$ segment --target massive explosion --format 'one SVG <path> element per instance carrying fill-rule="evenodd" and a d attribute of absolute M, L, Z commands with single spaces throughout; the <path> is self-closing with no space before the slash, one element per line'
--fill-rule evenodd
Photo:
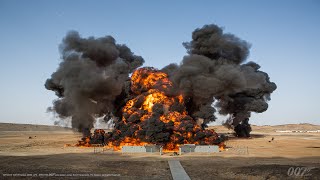
<path fill-rule="evenodd" d="M 162 145 L 165 150 L 178 150 L 178 144 L 218 144 L 222 143 L 223 139 L 219 137 L 213 130 L 203 130 L 199 124 L 194 119 L 187 114 L 183 94 L 174 94 L 175 89 L 167 74 L 150 67 L 147 67 L 136 70 L 131 77 L 131 90 L 129 94 L 132 98 L 129 98 L 122 110 L 122 119 L 115 123 L 115 127 L 112 133 L 107 136 L 107 140 L 108 146 L 118 148 L 124 145 L 136 145 L 155 144 Z"/>
<path fill-rule="evenodd" d="M 268 74 L 259 70 L 260 66 L 253 62 L 244 63 L 248 56 L 250 46 L 246 41 L 242 40 L 231 34 L 223 33 L 223 29 L 213 24 L 195 30 L 192 34 L 192 41 L 183 44 L 186 48 L 188 53 L 179 65 L 171 64 L 160 70 L 148 67 L 138 69 L 144 62 L 142 57 L 134 55 L 126 45 L 117 44 L 114 38 L 110 36 L 99 38 L 81 38 L 77 31 L 68 33 L 60 47 L 62 54 L 62 60 L 57 71 L 52 74 L 51 78 L 46 81 L 45 86 L 48 90 L 53 90 L 59 98 L 53 102 L 53 106 L 48 109 L 57 113 L 62 121 L 71 118 L 72 127 L 83 133 L 84 138 L 90 137 L 90 131 L 93 127 L 95 118 L 104 117 L 105 121 L 114 120 L 114 130 L 109 133 L 103 134 L 103 142 L 116 149 L 125 144 L 139 145 L 152 144 L 158 144 L 169 150 L 175 150 L 179 144 L 191 143 L 196 144 L 219 144 L 224 140 L 212 130 L 204 129 L 209 122 L 215 121 L 215 113 L 217 108 L 219 113 L 231 117 L 226 121 L 225 126 L 234 128 L 237 136 L 249 136 L 251 128 L 248 122 L 251 112 L 261 113 L 267 110 L 268 106 L 267 102 L 270 98 L 270 94 L 276 89 L 276 83 L 270 82 Z M 101 134 L 98 130 L 95 134 Z"/>

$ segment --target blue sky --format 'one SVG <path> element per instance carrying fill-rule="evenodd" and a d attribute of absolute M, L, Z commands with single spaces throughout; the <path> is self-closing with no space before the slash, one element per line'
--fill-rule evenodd
<path fill-rule="evenodd" d="M 253 114 L 250 122 L 259 125 L 268 124 L 299 123 L 305 122 L 320 124 L 320 94 L 320 63 L 319 59 L 320 47 L 320 1 L 315 0 L 265 1 L 248 0 L 220 1 L 193 1 L 189 0 L 181 1 L 82 1 L 42 0 L 36 1 L 0 0 L 0 81 L 1 85 L 0 94 L 0 122 L 8 122 L 42 124 L 53 124 L 53 114 L 46 114 L 46 108 L 50 106 L 55 97 L 54 93 L 44 88 L 44 82 L 56 69 L 60 61 L 58 46 L 63 38 L 69 30 L 76 30 L 84 37 L 93 36 L 97 37 L 111 35 L 120 43 L 127 44 L 135 54 L 143 56 L 146 62 L 144 65 L 160 68 L 170 63 L 179 63 L 186 52 L 181 42 L 191 41 L 191 34 L 193 30 L 206 24 L 214 23 L 225 28 L 225 32 L 232 33 L 252 44 L 251 52 L 248 60 L 257 62 L 262 66 L 262 70 L 268 73 L 272 81 L 278 85 L 278 89 L 274 92 L 267 111 L 261 114 Z"/>

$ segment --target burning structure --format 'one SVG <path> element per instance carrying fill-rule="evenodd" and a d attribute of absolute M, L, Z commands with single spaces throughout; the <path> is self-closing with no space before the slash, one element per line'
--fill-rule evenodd
<path fill-rule="evenodd" d="M 221 145 L 224 137 L 220 137 L 212 130 L 205 129 L 208 123 L 216 120 L 214 113 L 218 108 L 218 113 L 231 116 L 226 123 L 229 127 L 233 127 L 238 136 L 249 136 L 251 128 L 248 122 L 251 112 L 261 113 L 267 110 L 268 106 L 267 102 L 270 98 L 270 94 L 276 89 L 275 83 L 270 82 L 268 74 L 259 70 L 260 66 L 253 62 L 244 63 L 248 55 L 250 46 L 246 41 L 242 40 L 231 34 L 223 33 L 223 29 L 213 24 L 195 30 L 192 34 L 192 41 L 183 44 L 186 48 L 188 53 L 179 65 L 171 64 L 160 70 L 150 67 L 139 68 L 144 62 L 143 58 L 133 54 L 126 45 L 117 44 L 114 38 L 110 36 L 99 38 L 81 38 L 77 32 L 69 32 L 61 44 L 62 61 L 59 67 L 45 83 L 45 87 L 49 90 L 55 91 L 58 98 L 53 103 L 49 110 L 57 113 L 61 120 L 71 118 L 72 127 L 82 132 L 84 139 L 83 143 L 87 145 L 92 141 L 103 142 L 108 146 L 118 150 L 122 145 L 139 145 L 154 144 L 163 146 L 167 150 L 177 150 L 179 144 Z M 96 117 L 104 117 L 105 121 L 113 120 L 114 130 L 109 133 L 105 133 L 100 130 L 96 131 L 92 139 L 90 132 Z"/>

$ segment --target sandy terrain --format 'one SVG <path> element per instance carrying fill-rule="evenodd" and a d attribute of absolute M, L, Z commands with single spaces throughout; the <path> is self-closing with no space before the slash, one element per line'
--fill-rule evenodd
<path fill-rule="evenodd" d="M 226 143 L 227 147 L 226 151 L 213 154 L 186 154 L 179 156 L 173 156 L 169 153 L 161 156 L 157 153 L 151 154 L 123 154 L 109 150 L 103 153 L 93 154 L 93 148 L 65 147 L 64 144 L 74 144 L 80 139 L 81 135 L 67 128 L 49 126 L 8 124 L 0 123 L 0 179 L 47 177 L 58 179 L 64 178 L 79 179 L 95 178 L 96 179 L 172 179 L 167 161 L 170 159 L 175 159 L 179 160 L 189 176 L 193 179 L 310 179 L 320 179 L 320 133 L 281 133 L 275 131 L 286 130 L 320 130 L 320 126 L 307 124 L 272 126 L 253 126 L 252 138 L 248 139 L 240 139 L 232 137 L 232 131 L 220 126 L 216 126 L 212 127 L 219 133 L 223 133 L 231 136 Z"/>

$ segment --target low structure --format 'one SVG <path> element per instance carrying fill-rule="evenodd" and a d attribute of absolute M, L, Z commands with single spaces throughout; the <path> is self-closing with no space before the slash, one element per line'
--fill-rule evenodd
<path fill-rule="evenodd" d="M 219 152 L 219 146 L 215 145 L 200 145 L 190 144 L 186 144 L 179 147 L 179 153 L 180 155 L 184 153 L 210 153 Z"/>
<path fill-rule="evenodd" d="M 320 133 L 320 130 L 278 130 L 275 132 L 284 133 Z"/>
<path fill-rule="evenodd" d="M 179 148 L 179 154 L 181 155 L 183 153 L 188 153 L 195 152 L 196 145 L 194 144 L 183 144 L 185 145 L 181 145 Z"/>
<path fill-rule="evenodd" d="M 197 145 L 195 148 L 195 152 L 198 152 L 211 153 L 219 152 L 219 146 L 215 145 Z"/>
<path fill-rule="evenodd" d="M 158 146 L 154 145 L 148 145 L 144 146 L 123 146 L 122 148 L 122 152 L 125 153 L 144 153 L 148 152 L 146 153 L 160 152 L 160 148 Z"/>
<path fill-rule="evenodd" d="M 184 153 L 212 153 L 219 152 L 219 146 L 215 145 L 202 145 L 188 144 L 184 144 L 179 147 L 179 155 L 183 154 Z M 145 146 L 123 146 L 121 151 L 123 152 L 121 153 L 152 153 L 159 152 L 161 156 L 163 154 L 163 150 L 162 147 L 155 145 L 147 145 Z"/>

